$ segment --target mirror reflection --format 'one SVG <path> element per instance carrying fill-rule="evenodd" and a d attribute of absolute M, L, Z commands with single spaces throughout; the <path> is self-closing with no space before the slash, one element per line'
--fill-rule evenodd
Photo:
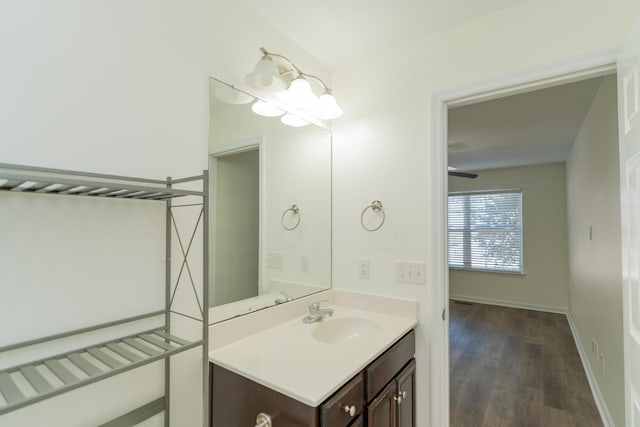
<path fill-rule="evenodd" d="M 311 124 L 299 127 L 283 124 L 279 116 L 269 117 L 260 114 L 272 115 L 273 111 L 264 108 L 267 103 L 211 77 L 210 92 L 209 166 L 211 179 L 210 242 L 210 288 L 209 295 L 210 319 L 214 323 L 330 288 L 331 282 L 331 133 L 325 129 Z"/>

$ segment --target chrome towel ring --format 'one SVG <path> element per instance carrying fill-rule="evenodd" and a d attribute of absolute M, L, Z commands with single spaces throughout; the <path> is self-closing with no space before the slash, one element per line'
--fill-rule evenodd
<path fill-rule="evenodd" d="M 292 206 L 284 211 L 281 217 L 281 224 L 284 229 L 288 231 L 294 230 L 295 229 L 299 226 L 301 219 L 300 211 L 298 206 L 294 203 Z M 291 212 L 291 216 L 292 215 L 296 216 L 296 221 L 294 225 L 288 228 L 286 224 L 285 226 L 285 215 L 286 217 L 288 212 Z"/>
<path fill-rule="evenodd" d="M 379 230 L 381 228 L 385 221 L 386 216 L 381 201 L 375 200 L 368 206 L 362 211 L 360 221 L 361 219 L 361 224 L 363 228 L 367 231 L 372 232 Z M 368 228 L 364 223 L 364 215 L 369 208 L 375 213 L 381 213 L 382 215 L 380 223 L 377 227 L 373 228 Z"/>

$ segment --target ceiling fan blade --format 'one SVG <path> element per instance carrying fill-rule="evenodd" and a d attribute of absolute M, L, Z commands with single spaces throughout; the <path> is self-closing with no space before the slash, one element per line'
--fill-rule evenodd
<path fill-rule="evenodd" d="M 459 177 L 468 178 L 474 179 L 478 177 L 478 174 L 474 173 L 461 172 L 455 171 L 448 171 L 448 175 L 451 176 L 455 176 Z"/>

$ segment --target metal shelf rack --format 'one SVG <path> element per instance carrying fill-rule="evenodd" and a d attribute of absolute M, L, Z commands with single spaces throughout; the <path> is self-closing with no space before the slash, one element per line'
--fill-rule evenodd
<path fill-rule="evenodd" d="M 0 347 L 0 354 L 78 335 L 158 316 L 164 316 L 164 326 L 140 332 L 18 365 L 0 371 L 0 391 L 5 403 L 0 402 L 0 415 L 159 360 L 165 360 L 165 395 L 104 425 L 123 426 L 131 425 L 164 411 L 165 425 L 169 426 L 170 370 L 170 356 L 202 345 L 202 361 L 203 425 L 208 425 L 208 386 L 207 381 L 208 357 L 208 311 L 204 303 L 208 300 L 208 242 L 208 172 L 188 178 L 159 180 L 0 163 L 0 191 L 56 195 L 145 200 L 166 203 L 165 309 L 126 318 Z M 200 309 L 200 319 L 172 310 L 173 297 L 183 270 L 188 264 L 187 258 L 193 239 L 199 228 L 203 235 L 202 302 L 198 297 L 195 284 L 189 272 L 193 293 Z M 172 211 L 185 206 L 202 206 L 187 249 L 183 246 Z M 179 314 L 202 322 L 202 338 L 194 342 L 171 334 L 171 313 Z M 174 284 L 171 279 L 171 240 L 172 230 L 176 231 L 183 257 L 181 270 Z M 172 200 L 181 197 L 197 197 L 199 202 L 173 205 Z M 173 185 L 195 183 L 201 190 L 176 189 Z M 24 384 L 28 384 L 29 392 L 25 392 Z"/>

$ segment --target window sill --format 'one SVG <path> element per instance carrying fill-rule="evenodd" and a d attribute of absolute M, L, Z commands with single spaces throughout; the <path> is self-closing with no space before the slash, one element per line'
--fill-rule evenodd
<path fill-rule="evenodd" d="M 520 276 L 525 276 L 526 274 L 524 271 L 522 272 L 502 271 L 500 270 L 478 269 L 467 268 L 453 267 L 449 267 L 450 272 L 451 271 L 461 271 L 477 273 L 487 273 L 502 274 Z"/>

